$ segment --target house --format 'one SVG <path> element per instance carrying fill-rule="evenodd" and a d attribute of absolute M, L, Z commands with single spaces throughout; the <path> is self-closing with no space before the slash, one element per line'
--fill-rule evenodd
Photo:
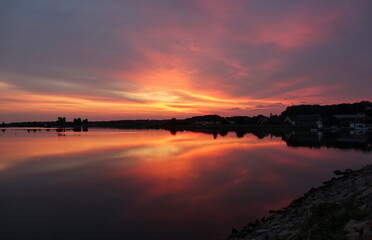
<path fill-rule="evenodd" d="M 340 123 L 341 126 L 353 128 L 365 128 L 366 126 L 366 115 L 363 113 L 360 113 L 356 114 L 348 114 L 334 115 L 334 117 L 338 119 Z"/>
<path fill-rule="evenodd" d="M 300 114 L 302 115 L 297 115 L 293 117 L 288 120 L 287 121 L 291 120 L 292 124 L 292 125 L 299 126 L 303 126 L 319 128 L 323 128 L 323 122 L 322 117 L 318 114 Z"/>

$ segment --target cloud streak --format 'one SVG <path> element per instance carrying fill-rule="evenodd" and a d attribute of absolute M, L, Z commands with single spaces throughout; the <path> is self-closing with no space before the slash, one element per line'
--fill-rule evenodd
<path fill-rule="evenodd" d="M 58 1 L 36 0 L 32 2 L 1 0 L 0 21 L 0 102 L 0 120 L 11 121 L 54 119 L 57 112 L 67 115 L 77 112 L 95 119 L 155 118 L 186 117 L 195 114 L 218 113 L 222 115 L 269 113 L 278 113 L 288 105 L 302 103 L 325 103 L 348 102 L 371 99 L 371 67 L 372 15 L 368 10 L 372 4 L 366 0 L 356 2 L 344 1 L 331 2 L 317 1 L 308 2 L 287 0 L 276 3 L 269 1 L 196 1 L 120 1 Z M 30 113 L 30 109 L 42 112 L 40 116 Z"/>

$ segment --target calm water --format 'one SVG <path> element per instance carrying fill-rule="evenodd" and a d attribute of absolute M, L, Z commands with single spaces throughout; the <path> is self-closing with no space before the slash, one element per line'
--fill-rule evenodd
<path fill-rule="evenodd" d="M 72 132 L 9 130 L 0 133 L 0 239 L 171 239 L 206 240 L 225 239 L 234 227 L 238 228 L 252 220 L 267 215 L 268 210 L 281 208 L 313 187 L 332 177 L 332 171 L 336 169 L 357 168 L 372 161 L 372 152 L 355 149 L 288 147 L 282 137 L 246 135 L 242 138 L 237 138 L 235 132 L 215 138 L 210 134 L 186 132 L 179 132 L 175 135 L 163 130 L 122 130 L 90 129 L 90 132 Z M 312 135 L 302 139 L 309 142 L 318 135 Z M 357 137 L 354 143 L 360 144 L 365 138 Z M 344 140 L 335 139 L 339 143 Z"/>

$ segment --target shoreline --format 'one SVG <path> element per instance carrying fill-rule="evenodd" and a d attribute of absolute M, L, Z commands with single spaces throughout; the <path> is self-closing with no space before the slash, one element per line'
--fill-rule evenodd
<path fill-rule="evenodd" d="M 276 211 L 270 210 L 270 216 L 250 223 L 239 230 L 233 229 L 231 234 L 227 240 L 239 240 L 243 239 L 258 240 L 270 240 L 291 239 L 295 240 L 306 239 L 348 239 L 363 240 L 372 239 L 372 163 L 357 170 L 348 169 L 344 171 L 337 170 L 333 172 L 339 177 L 334 177 L 330 180 L 323 183 L 323 185 L 312 189 L 299 198 L 291 202 L 287 207 Z"/>

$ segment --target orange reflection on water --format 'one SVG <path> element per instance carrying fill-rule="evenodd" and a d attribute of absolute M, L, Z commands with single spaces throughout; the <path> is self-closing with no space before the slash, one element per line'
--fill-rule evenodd
<path fill-rule="evenodd" d="M 54 131 L 40 131 L 33 132 L 8 130 L 0 135 L 0 146 L 1 156 L 0 187 L 10 186 L 10 195 L 4 194 L 0 202 L 6 198 L 13 199 L 24 199 L 26 205 L 34 202 L 50 208 L 47 212 L 60 211 L 70 219 L 76 217 L 83 222 L 88 222 L 86 228 L 92 229 L 90 216 L 100 215 L 99 209 L 108 210 L 106 218 L 97 217 L 94 221 L 101 224 L 110 223 L 120 226 L 120 230 L 109 231 L 132 231 L 133 226 L 126 229 L 124 223 L 134 223 L 155 239 L 165 239 L 171 232 L 175 237 L 182 233 L 194 233 L 194 236 L 184 239 L 196 239 L 200 236 L 213 239 L 226 237 L 232 228 L 242 226 L 250 220 L 267 215 L 268 210 L 284 207 L 292 200 L 330 177 L 335 169 L 351 168 L 367 161 L 369 156 L 353 151 L 344 152 L 330 149 L 290 148 L 278 137 L 259 139 L 252 134 L 247 134 L 242 138 L 237 138 L 235 133 L 213 139 L 213 134 L 182 132 L 174 135 L 162 130 L 120 130 L 94 129 L 89 132 L 64 132 L 61 137 Z M 84 214 L 76 216 L 71 210 L 77 205 L 88 212 L 89 218 Z M 61 209 L 56 208 L 53 201 L 57 201 Z M 30 189 L 30 193 L 23 194 L 24 189 Z M 26 183 L 33 184 L 31 189 Z M 18 187 L 21 191 L 12 191 Z M 39 198 L 44 195 L 51 198 Z M 15 192 L 21 195 L 12 196 Z"/>

